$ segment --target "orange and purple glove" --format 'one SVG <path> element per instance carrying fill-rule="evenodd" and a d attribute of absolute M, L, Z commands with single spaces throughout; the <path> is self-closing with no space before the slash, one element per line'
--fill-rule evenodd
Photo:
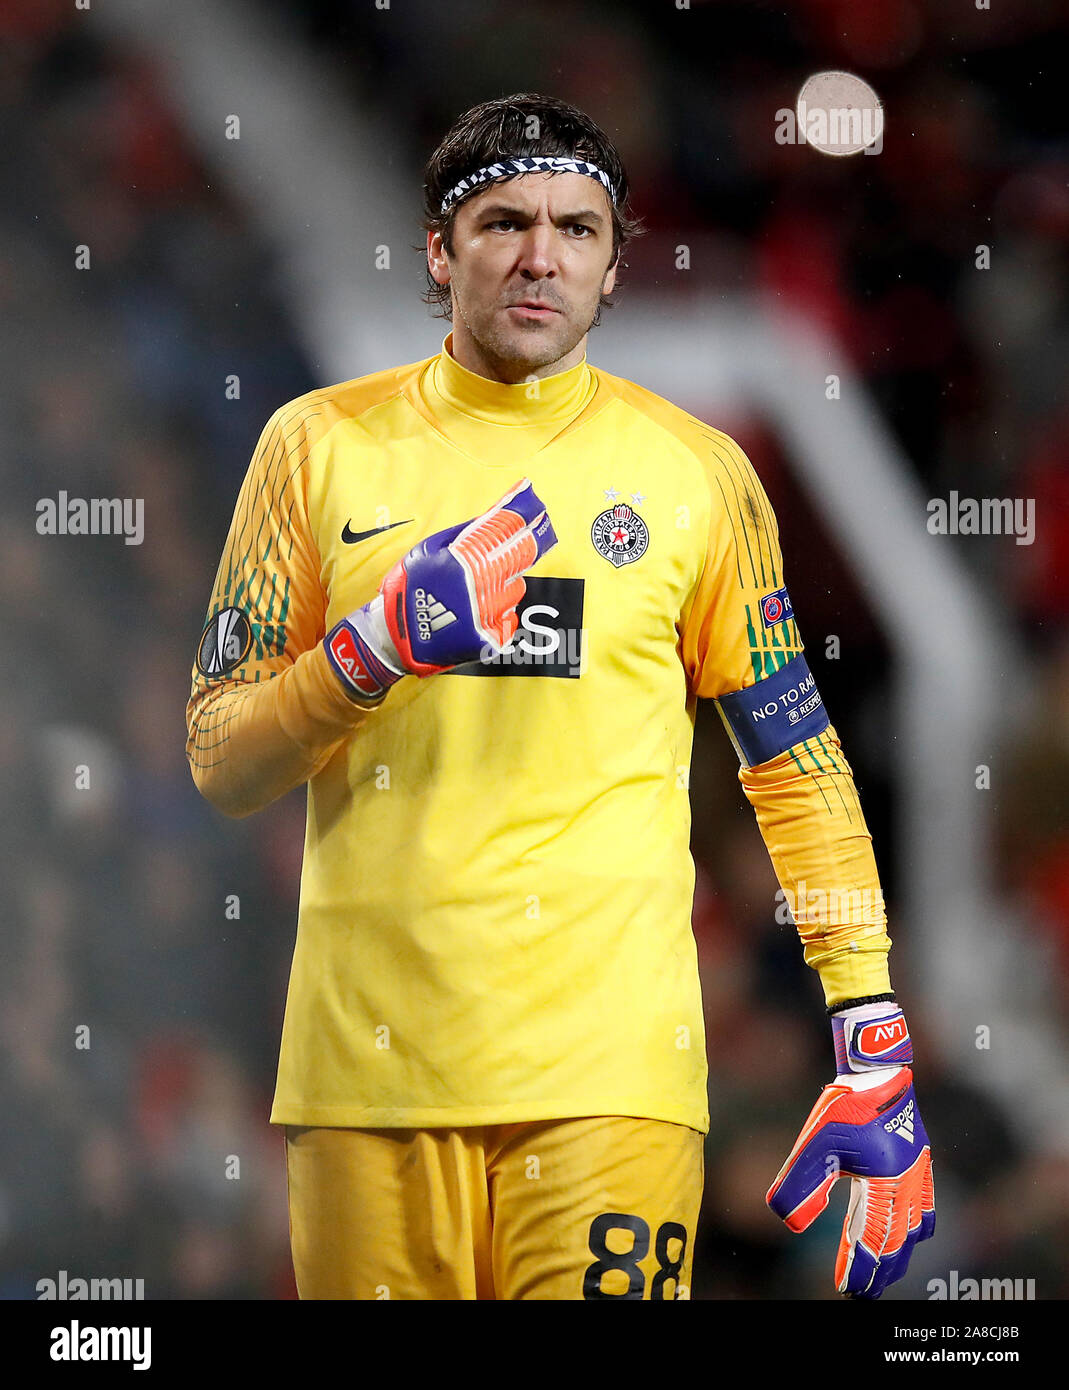
<path fill-rule="evenodd" d="M 874 1300 L 905 1274 L 914 1244 L 931 1236 L 935 1228 L 934 1191 L 929 1140 L 918 1111 L 913 1087 L 912 1046 L 904 1016 L 890 995 L 871 1000 L 847 1002 L 836 1007 L 831 1019 L 837 1064 L 837 1080 L 823 1088 L 791 1152 L 766 1197 L 769 1206 L 793 1232 L 803 1232 L 827 1206 L 832 1185 L 843 1175 L 851 1179 L 851 1195 L 837 1254 L 834 1279 L 840 1294 Z"/>
<path fill-rule="evenodd" d="M 548 516 L 529 479 L 522 479 L 482 516 L 431 535 L 407 552 L 384 577 L 378 596 L 335 626 L 323 639 L 329 659 L 354 700 L 378 704 L 390 687 L 407 674 L 426 677 L 504 649 L 515 634 L 518 624 L 516 609 L 526 590 L 522 575 L 558 541 Z"/>

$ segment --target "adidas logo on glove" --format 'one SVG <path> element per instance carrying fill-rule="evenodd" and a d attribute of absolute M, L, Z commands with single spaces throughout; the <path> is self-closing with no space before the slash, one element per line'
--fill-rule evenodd
<path fill-rule="evenodd" d="M 432 633 L 456 621 L 456 615 L 452 612 L 430 592 L 418 587 L 415 591 L 415 613 L 418 636 L 423 641 L 428 641 Z"/>
<path fill-rule="evenodd" d="M 900 1137 L 904 1138 L 912 1144 L 915 1142 L 913 1116 L 914 1100 L 910 1099 L 904 1108 L 889 1121 L 882 1126 L 887 1133 L 898 1133 Z"/>

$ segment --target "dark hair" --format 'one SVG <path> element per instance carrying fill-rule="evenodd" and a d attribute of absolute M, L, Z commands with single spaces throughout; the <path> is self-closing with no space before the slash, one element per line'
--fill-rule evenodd
<path fill-rule="evenodd" d="M 612 210 L 612 266 L 630 240 L 645 233 L 641 220 L 632 216 L 628 208 L 629 184 L 621 158 L 603 131 L 582 110 L 553 97 L 531 93 L 522 93 L 487 101 L 468 110 L 454 124 L 429 159 L 424 172 L 424 216 L 421 223 L 425 231 L 440 233 L 446 252 L 454 254 L 452 234 L 458 209 L 473 196 L 516 175 L 507 175 L 481 183 L 457 199 L 443 216 L 441 203 L 456 184 L 476 170 L 512 156 L 567 156 L 591 162 L 610 177 L 615 196 L 608 195 Z M 444 309 L 433 317 L 452 318 L 450 286 L 436 283 L 427 268 L 428 290 L 422 297 L 427 304 Z M 592 324 L 597 327 L 602 304 L 613 306 L 604 294 Z M 532 123 L 537 133 L 529 134 Z"/>

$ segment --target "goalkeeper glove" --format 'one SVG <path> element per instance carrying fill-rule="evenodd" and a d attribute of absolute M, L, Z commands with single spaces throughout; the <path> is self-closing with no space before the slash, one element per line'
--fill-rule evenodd
<path fill-rule="evenodd" d="M 487 647 L 499 653 L 513 638 L 519 622 L 515 610 L 526 589 L 522 575 L 557 542 L 550 520 L 529 479 L 523 478 L 482 516 L 433 534 L 408 551 L 386 575 L 375 598 L 336 625 L 324 639 L 328 657 L 353 699 L 361 703 L 379 704 L 391 686 L 407 674 L 426 677 L 479 658 Z"/>
<path fill-rule="evenodd" d="M 837 1066 L 836 1081 L 824 1087 L 787 1159 L 766 1197 L 768 1204 L 793 1232 L 804 1231 L 828 1204 L 830 1190 L 841 1175 L 851 1178 L 851 1194 L 835 1263 L 835 1286 L 843 1295 L 875 1299 L 891 1284 L 904 1276 L 915 1242 L 929 1238 L 935 1230 L 934 1189 L 929 1141 L 914 1099 L 911 1041 L 903 1014 L 893 1001 L 881 1000 L 841 1007 L 831 1018 Z"/>

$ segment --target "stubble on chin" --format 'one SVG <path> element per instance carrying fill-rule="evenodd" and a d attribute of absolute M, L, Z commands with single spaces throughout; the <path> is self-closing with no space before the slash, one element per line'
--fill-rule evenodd
<path fill-rule="evenodd" d="M 596 310 L 592 308 L 586 329 L 576 330 L 574 322 L 561 315 L 561 322 L 548 331 L 543 326 L 533 325 L 527 329 L 520 324 L 510 330 L 491 322 L 487 329 L 485 338 L 476 338 L 483 352 L 494 360 L 496 367 L 508 369 L 512 375 L 519 370 L 529 373 L 552 365 L 571 353 L 589 330 Z"/>

